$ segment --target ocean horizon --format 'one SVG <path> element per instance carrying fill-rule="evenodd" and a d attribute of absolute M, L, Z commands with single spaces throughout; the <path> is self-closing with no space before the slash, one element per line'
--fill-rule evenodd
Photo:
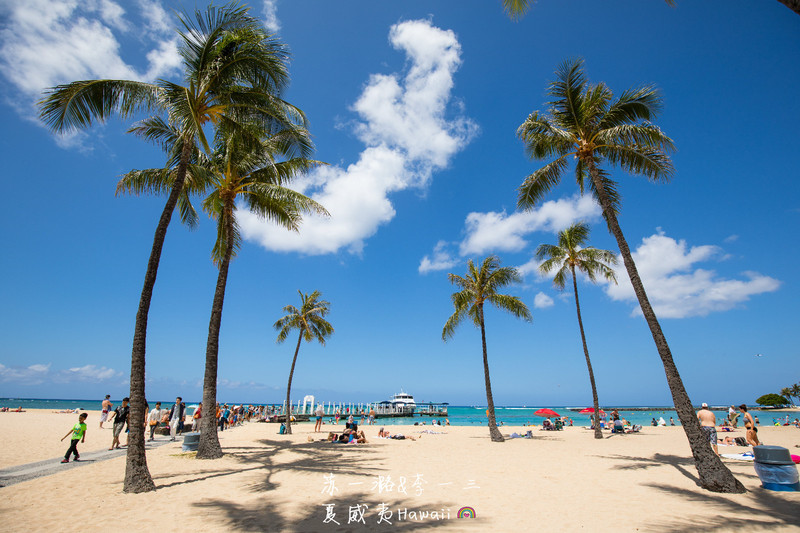
<path fill-rule="evenodd" d="M 575 426 L 586 427 L 590 426 L 590 419 L 588 414 L 580 414 L 573 409 L 583 409 L 585 405 L 562 406 L 550 404 L 531 406 L 523 405 L 495 406 L 495 414 L 498 424 L 505 426 L 517 426 L 540 425 L 543 418 L 533 413 L 540 408 L 549 408 L 555 410 L 559 415 L 571 418 Z M 67 410 L 100 410 L 101 399 L 52 399 L 30 398 L 0 398 L 0 407 L 31 409 L 42 409 L 58 411 Z M 634 424 L 651 425 L 654 418 L 657 422 L 662 417 L 668 426 L 672 417 L 676 426 L 680 424 L 674 406 L 618 405 L 600 407 L 608 412 L 616 407 L 621 417 Z M 466 426 L 483 425 L 487 423 L 485 412 L 487 406 L 465 405 L 449 405 L 447 418 L 452 426 Z M 430 425 L 435 420 L 445 422 L 443 417 L 417 415 L 412 417 L 380 418 L 376 421 L 376 425 L 407 425 L 416 423 L 420 425 Z M 727 406 L 710 406 L 719 423 L 727 417 Z M 366 405 L 366 402 L 343 402 L 342 414 L 346 419 L 348 406 L 352 404 L 355 417 L 360 418 L 357 405 Z M 773 424 L 779 417 L 768 417 L 765 412 L 761 417 L 761 424 Z M 196 407 L 197 402 L 185 400 L 187 407 Z M 175 400 L 161 400 L 163 406 L 171 405 Z M 252 403 L 252 405 L 279 405 L 279 403 Z M 122 400 L 111 398 L 112 402 L 116 405 Z M 326 413 L 326 422 L 333 417 Z M 222 402 L 233 405 L 241 402 Z M 763 413 L 757 406 L 753 409 Z M 152 407 L 156 402 L 149 401 Z"/>

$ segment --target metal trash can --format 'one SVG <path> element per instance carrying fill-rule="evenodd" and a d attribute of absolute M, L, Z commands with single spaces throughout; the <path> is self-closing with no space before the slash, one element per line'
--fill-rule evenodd
<path fill-rule="evenodd" d="M 754 468 L 764 488 L 775 491 L 800 491 L 800 479 L 797 468 L 792 459 L 788 449 L 778 446 L 760 445 L 753 447 L 754 457 Z"/>
<path fill-rule="evenodd" d="M 184 435 L 184 438 L 182 446 L 182 452 L 197 451 L 198 448 L 200 433 L 198 432 L 192 432 Z"/>

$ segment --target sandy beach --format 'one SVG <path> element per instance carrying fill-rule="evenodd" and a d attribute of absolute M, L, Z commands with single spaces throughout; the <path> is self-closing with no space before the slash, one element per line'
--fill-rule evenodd
<path fill-rule="evenodd" d="M 749 491 L 743 495 L 719 495 L 699 489 L 689 448 L 680 427 L 645 427 L 640 434 L 616 435 L 595 441 L 592 431 L 577 427 L 558 432 L 533 431 L 534 439 L 513 439 L 501 444 L 490 442 L 486 427 L 393 426 L 389 430 L 418 438 L 402 441 L 377 439 L 379 425 L 364 427 L 370 443 L 362 445 L 336 445 L 320 441 L 327 433 L 313 433 L 313 424 L 296 425 L 293 436 L 279 436 L 276 424 L 249 423 L 220 434 L 225 457 L 215 461 L 198 461 L 181 452 L 180 442 L 148 450 L 148 464 L 158 490 L 147 494 L 122 494 L 125 457 L 96 461 L 49 476 L 0 488 L 4 531 L 258 531 L 401 531 L 442 529 L 452 531 L 529 531 L 534 526 L 545 531 L 728 531 L 741 530 L 797 531 L 800 527 L 800 494 L 763 490 L 750 462 L 724 460 Z M 0 468 L 48 459 L 59 460 L 69 443 L 59 441 L 78 417 L 73 415 L 31 411 L 0 414 L 4 440 Z M 765 443 L 785 446 L 795 453 L 800 442 L 800 430 L 793 427 L 761 427 L 759 435 Z M 82 453 L 107 448 L 111 440 L 111 429 L 97 429 L 98 412 L 90 412 L 86 443 L 79 447 Z M 473 507 L 476 518 L 457 518 L 458 510 Z M 745 451 L 739 447 L 720 447 L 721 453 Z M 502 433 L 523 432 L 523 428 L 504 427 Z M 744 435 L 741 429 L 727 435 Z"/>

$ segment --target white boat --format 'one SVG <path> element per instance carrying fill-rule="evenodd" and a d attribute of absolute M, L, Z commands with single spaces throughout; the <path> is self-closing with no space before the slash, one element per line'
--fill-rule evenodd
<path fill-rule="evenodd" d="M 397 411 L 401 411 L 413 413 L 416 407 L 416 404 L 413 395 L 409 394 L 405 392 L 401 389 L 401 391 L 393 396 L 390 403 Z"/>

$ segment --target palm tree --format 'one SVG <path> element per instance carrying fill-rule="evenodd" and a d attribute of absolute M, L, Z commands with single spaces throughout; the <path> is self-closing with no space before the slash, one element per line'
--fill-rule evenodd
<path fill-rule="evenodd" d="M 530 210 L 552 189 L 558 184 L 571 159 L 576 159 L 576 179 L 582 194 L 586 184 L 599 203 L 610 231 L 615 238 L 644 317 L 650 329 L 663 365 L 676 410 L 689 441 L 702 487 L 715 492 L 745 492 L 744 488 L 712 450 L 703 434 L 662 330 L 646 294 L 628 245 L 617 220 L 620 199 L 616 184 L 599 165 L 604 161 L 612 165 L 618 165 L 629 174 L 641 174 L 653 181 L 667 180 L 674 169 L 666 152 L 673 150 L 673 143 L 658 127 L 648 121 L 656 115 L 661 103 L 660 95 L 654 87 L 644 87 L 626 90 L 617 100 L 605 84 L 589 85 L 582 70 L 583 61 L 566 61 L 557 72 L 557 81 L 551 82 L 548 93 L 552 98 L 548 114 L 532 113 L 517 131 L 532 159 L 557 158 L 527 177 L 519 188 L 518 207 Z"/>
<path fill-rule="evenodd" d="M 273 96 L 288 83 L 287 52 L 283 45 L 266 35 L 260 22 L 247 14 L 249 10 L 234 3 L 221 7 L 209 6 L 204 13 L 197 11 L 193 20 L 186 16 L 179 17 L 183 28 L 179 50 L 183 60 L 183 85 L 160 79 L 153 83 L 128 80 L 83 80 L 53 87 L 39 103 L 40 116 L 56 133 L 90 127 L 95 120 L 104 121 L 115 113 L 125 119 L 141 112 L 155 112 L 168 116 L 164 123 L 173 125 L 180 133 L 180 153 L 168 197 L 156 228 L 136 318 L 132 350 L 130 386 L 131 418 L 138 421 L 144 418 L 145 402 L 145 361 L 147 320 L 163 244 L 173 211 L 182 193 L 188 167 L 199 142 L 209 152 L 204 129 L 208 125 L 224 124 L 233 129 L 246 115 L 250 121 L 256 121 L 259 116 L 288 118 L 290 122 L 299 112 Z M 155 490 L 146 462 L 143 428 L 135 424 L 131 427 L 123 491 L 142 492 Z M 157 134 L 150 140 L 160 140 Z"/>
<path fill-rule="evenodd" d="M 501 267 L 499 258 L 493 254 L 483 261 L 478 269 L 472 260 L 468 260 L 468 270 L 466 278 L 452 273 L 448 274 L 449 281 L 461 289 L 450 296 L 455 309 L 442 330 L 442 340 L 446 341 L 454 335 L 455 329 L 465 317 L 469 316 L 475 326 L 480 328 L 482 342 L 484 375 L 487 400 L 487 411 L 491 440 L 495 442 L 503 442 L 504 438 L 497 428 L 489 371 L 485 330 L 484 306 L 487 302 L 502 310 L 508 311 L 518 318 L 531 322 L 531 315 L 527 307 L 518 297 L 497 293 L 498 290 L 512 283 L 520 283 L 521 277 L 514 267 Z"/>
<path fill-rule="evenodd" d="M 306 128 L 287 126 L 262 140 L 256 142 L 257 127 L 248 135 L 227 134 L 224 130 L 219 136 L 217 151 L 208 163 L 212 192 L 204 201 L 203 208 L 217 223 L 217 237 L 212 253 L 212 259 L 219 269 L 210 318 L 203 391 L 203 405 L 216 406 L 216 399 L 219 337 L 224 299 L 230 262 L 240 246 L 241 238 L 236 216 L 238 199 L 253 213 L 293 231 L 298 231 L 303 213 L 314 213 L 327 216 L 328 212 L 317 202 L 284 186 L 293 178 L 320 163 L 307 159 L 313 148 Z M 210 416 L 201 418 L 202 428 L 197 454 L 197 459 L 214 459 L 222 456 L 214 418 Z"/>
<path fill-rule="evenodd" d="M 794 403 L 792 400 L 793 395 L 791 389 L 787 387 L 781 389 L 780 394 L 780 395 L 794 405 Z"/>
<path fill-rule="evenodd" d="M 793 397 L 798 399 L 799 401 L 800 399 L 800 383 L 799 383 L 792 385 L 790 390 Z"/>
<path fill-rule="evenodd" d="M 330 302 L 320 299 L 321 293 L 316 290 L 309 295 L 298 291 L 301 299 L 301 305 L 299 309 L 292 305 L 287 305 L 283 309 L 287 314 L 274 323 L 274 328 L 279 331 L 277 342 L 281 343 L 285 341 L 292 330 L 296 328 L 299 332 L 298 339 L 289 375 L 286 398 L 286 434 L 291 434 L 291 402 L 290 398 L 292 381 L 297 358 L 302 340 L 310 341 L 316 340 L 324 347 L 326 338 L 334 333 L 334 328 L 324 318 L 330 311 Z"/>
<path fill-rule="evenodd" d="M 588 240 L 590 230 L 587 224 L 581 223 L 577 223 L 558 233 L 558 245 L 541 244 L 536 250 L 535 255 L 542 262 L 538 268 L 544 275 L 556 269 L 556 274 L 553 280 L 555 286 L 561 290 L 565 288 L 566 277 L 569 272 L 572 279 L 579 327 L 593 395 L 595 438 L 600 439 L 604 438 L 600 426 L 599 403 L 596 385 L 586 340 L 581 314 L 576 277 L 576 269 L 586 275 L 594 283 L 598 274 L 610 281 L 616 283 L 615 273 L 611 266 L 617 264 L 617 259 L 612 252 L 591 247 L 583 247 Z"/>

